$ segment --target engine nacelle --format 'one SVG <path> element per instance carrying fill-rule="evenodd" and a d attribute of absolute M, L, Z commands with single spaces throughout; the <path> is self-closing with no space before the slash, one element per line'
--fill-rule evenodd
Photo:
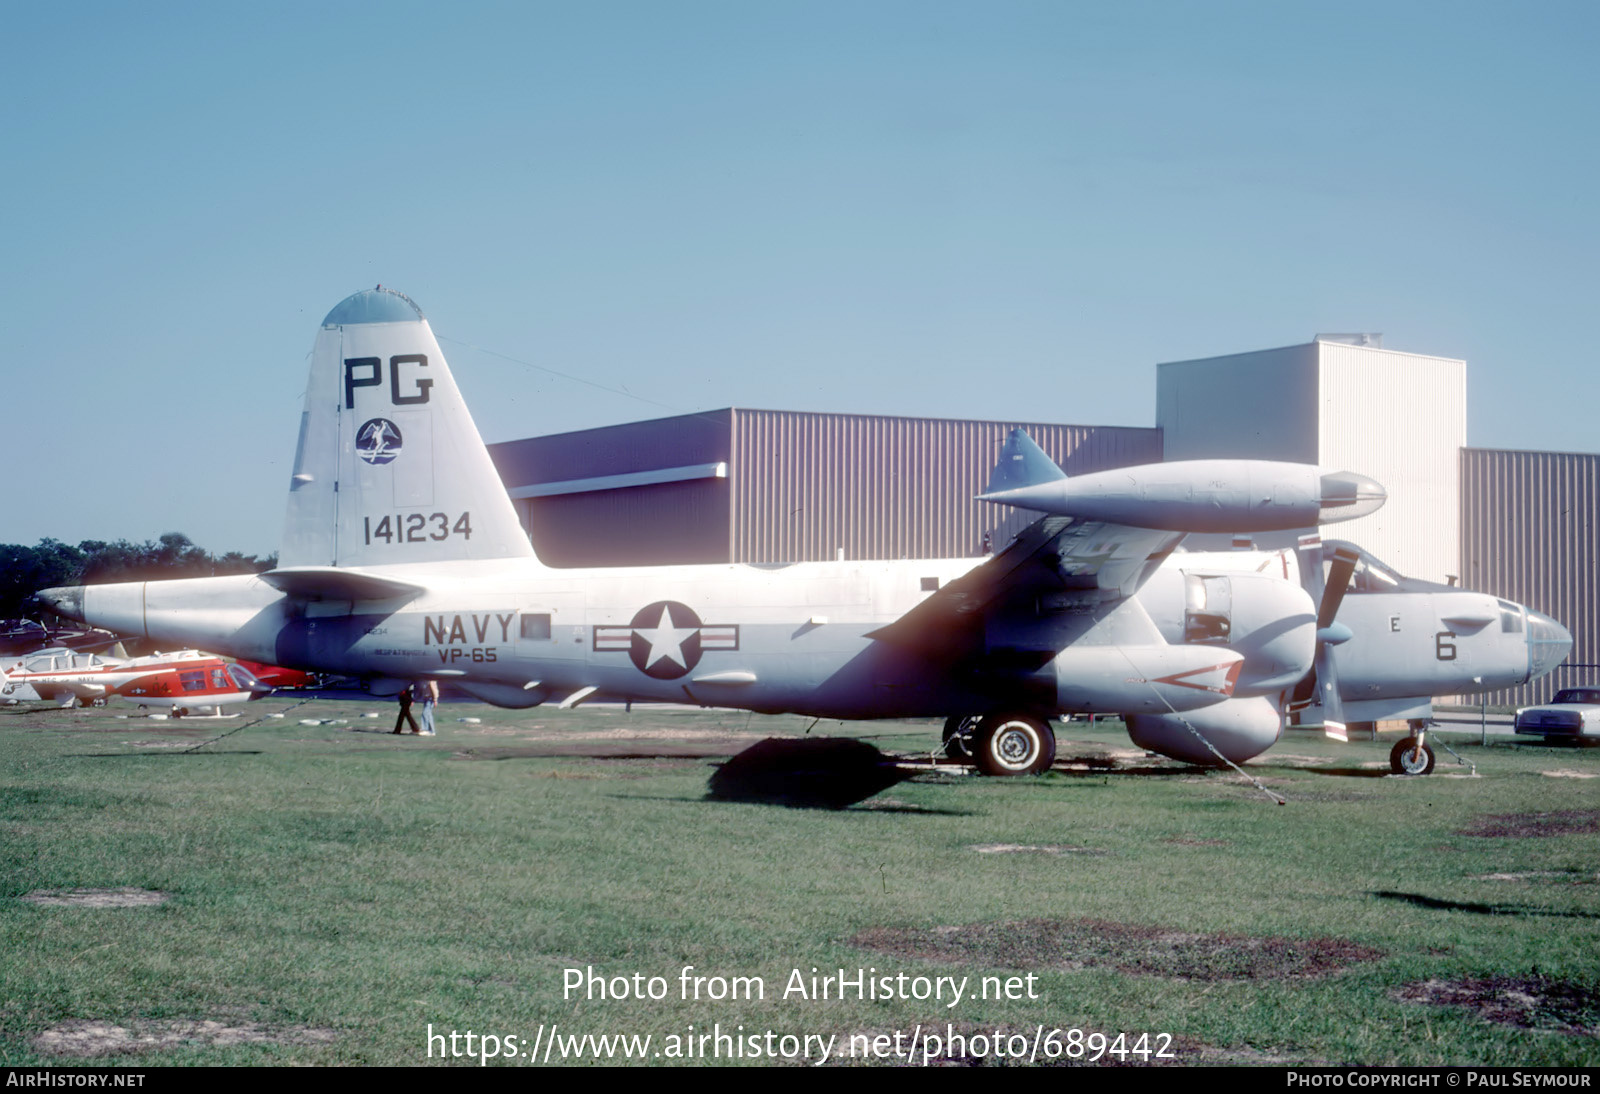
<path fill-rule="evenodd" d="M 1283 726 L 1283 716 L 1272 698 L 1259 696 L 1233 699 L 1182 714 L 1127 714 L 1125 721 L 1131 740 L 1140 747 L 1185 762 L 1211 766 L 1219 765 L 1218 759 L 1195 735 L 1196 730 L 1228 760 L 1238 763 L 1264 752 L 1278 740 Z"/>
<path fill-rule="evenodd" d="M 1235 697 L 1272 694 L 1294 686 L 1313 667 L 1316 636 L 1316 606 L 1307 593 L 1292 582 L 1265 573 L 1227 572 L 1199 564 L 1188 566 L 1181 558 L 1175 566 L 1163 566 L 1136 595 L 1169 644 L 1203 645 L 1232 650 L 1245 659 L 1233 693 Z"/>

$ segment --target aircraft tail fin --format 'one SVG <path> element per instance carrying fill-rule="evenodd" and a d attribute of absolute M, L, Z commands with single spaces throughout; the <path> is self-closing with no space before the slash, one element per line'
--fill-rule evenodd
<path fill-rule="evenodd" d="M 470 559 L 532 558 L 534 553 L 425 317 L 407 296 L 381 287 L 347 297 L 325 317 L 314 346 L 279 558 L 280 568 L 344 567 Z"/>
<path fill-rule="evenodd" d="M 1066 475 L 1023 429 L 1013 429 L 1001 450 L 1000 460 L 992 471 L 988 484 L 983 493 L 986 495 L 1066 479 Z"/>

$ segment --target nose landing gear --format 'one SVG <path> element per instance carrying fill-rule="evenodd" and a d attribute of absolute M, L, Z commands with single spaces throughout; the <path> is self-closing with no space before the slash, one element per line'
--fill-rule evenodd
<path fill-rule="evenodd" d="M 1390 763 L 1393 773 L 1403 775 L 1426 775 L 1433 771 L 1435 764 L 1435 756 L 1433 750 L 1426 742 L 1426 729 L 1418 725 L 1414 735 L 1404 738 L 1393 747 L 1390 754 Z"/>

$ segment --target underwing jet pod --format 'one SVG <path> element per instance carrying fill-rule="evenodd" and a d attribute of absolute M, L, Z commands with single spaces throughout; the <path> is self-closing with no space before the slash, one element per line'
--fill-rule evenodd
<path fill-rule="evenodd" d="M 255 575 L 57 588 L 39 594 L 61 614 L 125 633 L 297 669 L 361 677 L 381 694 L 423 677 L 443 680 L 488 703 L 516 708 L 554 701 L 566 708 L 592 698 L 680 702 L 834 718 L 949 717 L 984 772 L 1013 775 L 1046 769 L 1054 759 L 1053 717 L 1070 712 L 1122 712 L 1152 746 L 1177 755 L 1196 742 L 1227 758 L 1254 755 L 1277 737 L 1279 694 L 1310 671 L 1317 641 L 1313 599 L 1292 583 L 1275 583 L 1270 600 L 1236 616 L 1231 645 L 1167 641 L 1135 595 L 1189 530 L 1254 524 L 1254 493 L 1205 500 L 1214 468 L 1191 468 L 1187 504 L 1180 465 L 1128 469 L 1097 495 L 1100 509 L 1046 514 L 992 558 L 551 570 L 535 557 L 422 312 L 408 297 L 382 288 L 350 296 L 327 315 L 315 340 L 277 570 Z M 1316 486 L 1318 511 L 1340 484 Z M 1312 504 L 1301 491 L 1284 495 L 1290 508 Z M 1265 468 L 1259 481 L 1277 484 L 1281 473 Z M 1260 617 L 1253 643 L 1239 632 Z"/>
<path fill-rule="evenodd" d="M 1259 532 L 1299 529 L 1362 517 L 1378 510 L 1388 498 L 1382 486 L 1367 477 L 1345 471 L 1327 473 L 1313 465 L 1243 459 L 1182 461 L 1068 477 L 1023 430 L 1012 430 L 981 500 L 1042 512 L 1121 522 L 1138 527 L 1176 529 L 1200 533 Z"/>

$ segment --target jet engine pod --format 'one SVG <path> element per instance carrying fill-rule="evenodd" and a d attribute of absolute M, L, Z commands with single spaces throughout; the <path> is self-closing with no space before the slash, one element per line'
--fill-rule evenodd
<path fill-rule="evenodd" d="M 1055 468 L 1057 478 L 1019 471 L 1003 462 L 981 500 L 1045 512 L 1113 522 L 1134 527 L 1208 533 L 1259 532 L 1296 529 L 1368 515 L 1386 502 L 1386 492 L 1372 479 L 1346 471 L 1323 474 L 1316 465 L 1250 460 L 1193 460 L 1138 466 L 1066 478 Z M 1032 459 L 1050 463 L 1041 451 Z"/>
<path fill-rule="evenodd" d="M 1181 761 L 1218 767 L 1222 761 L 1196 737 L 1197 731 L 1228 760 L 1239 763 L 1263 752 L 1274 744 L 1280 735 L 1283 721 L 1279 709 L 1268 697 L 1235 698 L 1179 715 L 1130 714 L 1124 717 L 1131 740 L 1140 747 Z"/>

